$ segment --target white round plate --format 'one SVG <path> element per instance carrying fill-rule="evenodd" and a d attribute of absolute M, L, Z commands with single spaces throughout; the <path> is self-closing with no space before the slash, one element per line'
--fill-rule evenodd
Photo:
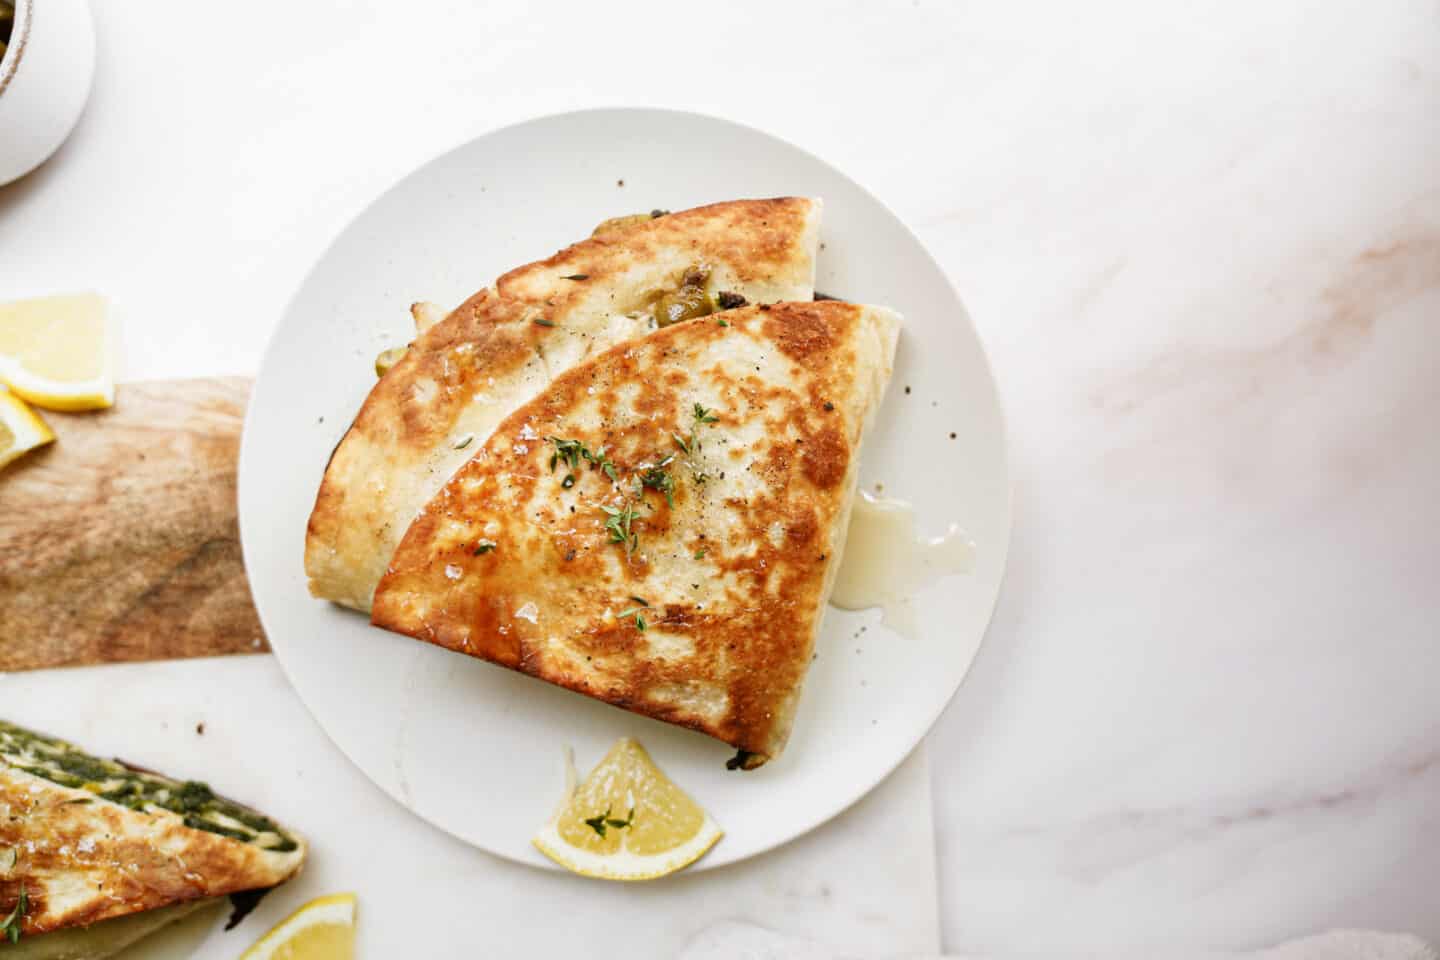
<path fill-rule="evenodd" d="M 1010 534 L 1010 503 L 1001 413 L 982 348 L 957 294 L 915 236 L 874 197 L 822 161 L 770 135 L 706 116 L 649 109 L 605 109 L 550 116 L 489 133 L 421 167 L 379 198 L 341 233 L 304 280 L 269 344 L 250 402 L 240 457 L 239 508 L 244 557 L 257 607 L 271 644 L 299 694 L 331 738 L 376 784 L 429 822 L 485 850 L 521 862 L 549 865 L 528 842 L 562 793 L 562 748 L 572 745 L 582 777 L 619 735 L 639 738 L 664 770 L 713 814 L 727 835 L 693 870 L 739 861 L 797 837 L 839 813 L 883 779 L 920 741 L 960 685 L 981 640 L 998 593 Z M 913 598 L 916 637 L 883 628 L 878 611 L 828 611 L 788 748 L 780 759 L 748 774 L 724 769 L 734 750 L 701 735 L 636 716 L 511 671 L 371 627 L 364 617 L 309 597 L 302 563 L 305 526 L 328 457 L 372 385 L 375 353 L 414 335 L 407 305 L 419 299 L 455 305 L 507 269 L 549 256 L 610 216 L 654 208 L 681 209 L 722 199 L 808 194 L 825 199 L 817 288 L 830 295 L 896 307 L 906 318 L 892 386 L 862 453 L 861 483 L 914 503 L 922 532 L 937 536 L 956 521 L 977 544 L 974 572 L 944 579 Z"/>

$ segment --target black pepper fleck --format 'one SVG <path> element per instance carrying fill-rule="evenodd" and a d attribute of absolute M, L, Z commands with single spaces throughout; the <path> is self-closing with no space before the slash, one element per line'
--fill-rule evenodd
<path fill-rule="evenodd" d="M 905 394 L 907 395 L 911 394 L 912 390 L 910 386 L 906 385 L 904 389 Z"/>

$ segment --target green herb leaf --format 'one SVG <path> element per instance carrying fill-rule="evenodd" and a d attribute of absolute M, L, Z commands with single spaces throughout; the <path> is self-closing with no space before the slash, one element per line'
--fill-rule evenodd
<path fill-rule="evenodd" d="M 672 433 L 672 438 L 675 444 L 681 451 L 687 455 L 691 453 L 691 443 L 677 433 Z"/>
<path fill-rule="evenodd" d="M 552 436 L 545 439 L 555 445 L 555 450 L 550 460 L 549 466 L 552 473 L 558 461 L 563 460 L 572 471 L 579 469 L 582 458 L 588 459 L 590 453 L 581 441 L 572 439 L 566 439 Z"/>
<path fill-rule="evenodd" d="M 472 555 L 479 556 L 493 551 L 497 545 L 494 541 L 482 538 L 478 540 Z"/>
<path fill-rule="evenodd" d="M 589 826 L 602 838 L 606 836 L 606 822 L 612 810 L 608 806 L 606 812 L 591 818 L 587 818 L 584 823 Z"/>
<path fill-rule="evenodd" d="M 650 605 L 647 601 L 640 597 L 632 595 L 628 598 L 643 607 L 649 607 Z"/>
<path fill-rule="evenodd" d="M 465 436 L 453 444 L 453 449 L 459 450 L 466 448 L 474 439 L 474 434 L 466 434 Z"/>
<path fill-rule="evenodd" d="M 718 421 L 718 417 L 712 411 L 705 408 L 697 401 L 694 405 L 694 417 L 699 423 L 710 424 Z"/>
<path fill-rule="evenodd" d="M 670 474 L 660 467 L 655 467 L 647 470 L 640 475 L 640 482 L 643 488 L 652 489 L 663 493 L 669 506 L 673 509 L 674 505 L 673 495 L 674 487 L 674 481 Z"/>
<path fill-rule="evenodd" d="M 695 552 L 694 559 L 698 560 L 703 559 L 707 552 L 705 548 L 701 548 Z"/>
<path fill-rule="evenodd" d="M 619 508 L 602 505 L 601 509 L 605 512 L 608 518 L 605 525 L 612 543 L 622 543 L 626 545 L 627 554 L 632 553 L 638 547 L 638 536 L 632 529 L 632 524 L 637 515 L 633 505 L 628 502 Z"/>
<path fill-rule="evenodd" d="M 573 281 L 584 281 L 590 277 L 586 274 L 574 274 L 572 275 L 562 276 L 561 279 Z"/>
<path fill-rule="evenodd" d="M 555 450 L 550 459 L 550 469 L 552 473 L 558 463 L 564 461 L 573 473 L 579 470 L 582 461 L 591 464 L 592 468 L 599 468 L 614 482 L 618 483 L 618 474 L 615 465 L 606 454 L 604 446 L 593 452 L 580 440 L 561 438 L 552 436 L 545 438 L 547 442 L 554 444 Z"/>
<path fill-rule="evenodd" d="M 637 612 L 635 615 L 635 625 L 639 631 L 644 632 L 647 628 L 647 624 L 642 614 Z"/>
<path fill-rule="evenodd" d="M 574 486 L 576 479 L 573 473 L 567 473 L 565 477 L 562 481 L 562 488 L 569 489 Z"/>
<path fill-rule="evenodd" d="M 544 327 L 554 327 L 555 323 L 549 319 L 541 318 L 537 318 L 531 321 L 536 325 Z"/>
<path fill-rule="evenodd" d="M 630 827 L 633 823 L 635 811 L 632 806 L 626 819 L 622 820 L 608 817 L 608 809 L 605 823 L 612 828 L 619 829 Z"/>
<path fill-rule="evenodd" d="M 8 938 L 12 945 L 18 942 L 21 934 L 20 929 L 21 921 L 28 910 L 28 894 L 23 880 L 21 880 L 16 904 L 10 913 L 0 924 L 0 929 Z"/>
<path fill-rule="evenodd" d="M 718 325 L 722 327 L 728 327 L 729 325 L 728 321 L 722 318 L 717 320 Z"/>

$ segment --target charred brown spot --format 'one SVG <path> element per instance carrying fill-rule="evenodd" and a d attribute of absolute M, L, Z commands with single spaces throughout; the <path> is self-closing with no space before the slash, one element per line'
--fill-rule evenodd
<path fill-rule="evenodd" d="M 824 309 L 777 303 L 765 318 L 765 333 L 774 340 L 789 358 L 800 363 L 812 362 L 835 348 L 840 331 L 836 328 L 850 318 L 855 308 L 839 303 Z"/>
<path fill-rule="evenodd" d="M 797 509 L 790 517 L 786 527 L 786 535 L 789 546 L 796 550 L 802 550 L 815 538 L 818 532 L 818 525 L 814 514 L 808 510 Z"/>
<path fill-rule="evenodd" d="M 849 449 L 844 437 L 836 427 L 828 426 L 811 436 L 810 441 L 802 447 L 802 469 L 805 476 L 820 489 L 828 489 L 840 483 L 846 474 L 849 460 Z"/>

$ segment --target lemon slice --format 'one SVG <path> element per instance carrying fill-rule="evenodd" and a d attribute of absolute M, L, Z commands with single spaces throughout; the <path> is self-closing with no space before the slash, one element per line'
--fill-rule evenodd
<path fill-rule="evenodd" d="M 17 394 L 29 402 L 48 409 L 69 411 L 107 408 L 113 404 L 112 337 L 105 299 L 93 293 L 32 299 L 0 305 L 0 378 Z"/>
<path fill-rule="evenodd" d="M 706 853 L 723 835 L 715 821 L 657 768 L 643 747 L 633 739 L 621 738 L 532 841 L 539 850 L 564 867 L 585 876 L 625 881 L 653 879 L 678 871 Z"/>
<path fill-rule="evenodd" d="M 49 443 L 55 439 L 49 428 L 21 399 L 6 391 L 0 389 L 0 469 L 28 451 Z"/>
<path fill-rule="evenodd" d="M 343 893 L 318 898 L 305 904 L 271 930 L 241 956 L 240 960 L 352 960 L 354 954 L 356 899 L 355 894 Z"/>

